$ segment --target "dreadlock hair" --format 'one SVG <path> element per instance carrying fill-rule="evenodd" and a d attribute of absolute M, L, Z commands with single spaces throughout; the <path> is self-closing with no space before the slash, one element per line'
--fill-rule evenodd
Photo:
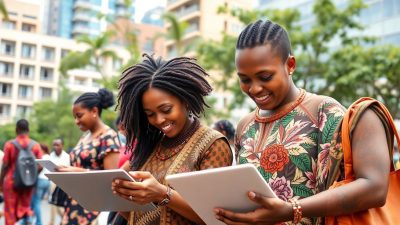
<path fill-rule="evenodd" d="M 254 23 L 249 24 L 245 28 L 240 34 L 236 45 L 236 49 L 254 48 L 255 47 L 264 45 L 269 44 L 274 51 L 280 55 L 283 62 L 285 62 L 288 56 L 291 55 L 291 46 L 287 31 L 281 26 L 268 20 L 259 20 Z"/>
<path fill-rule="evenodd" d="M 99 116 L 101 116 L 102 110 L 107 108 L 115 104 L 114 98 L 112 92 L 104 88 L 101 88 L 97 93 L 93 92 L 87 92 L 81 95 L 75 100 L 74 105 L 80 103 L 84 108 L 91 109 L 95 107 L 97 107 Z"/>
<path fill-rule="evenodd" d="M 123 72 L 119 83 L 118 106 L 120 110 L 121 121 L 126 129 L 127 143 L 127 149 L 132 150 L 135 144 L 135 140 L 138 140 L 135 149 L 131 155 L 132 168 L 137 169 L 142 166 L 154 150 L 163 135 L 161 131 L 149 124 L 148 120 L 143 108 L 142 99 L 144 92 L 151 88 L 158 88 L 175 96 L 181 100 L 188 106 L 188 110 L 192 112 L 195 117 L 199 117 L 203 113 L 205 107 L 209 107 L 206 103 L 203 97 L 208 95 L 213 90 L 205 78 L 208 75 L 203 68 L 198 65 L 193 58 L 180 57 L 165 61 L 160 57 L 156 58 L 152 55 L 143 54 L 144 59 L 142 62 L 128 68 Z"/>

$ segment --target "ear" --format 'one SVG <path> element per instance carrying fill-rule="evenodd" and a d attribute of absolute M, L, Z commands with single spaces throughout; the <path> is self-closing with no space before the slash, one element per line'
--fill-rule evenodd
<path fill-rule="evenodd" d="M 296 68 L 296 61 L 294 56 L 292 55 L 290 55 L 287 60 L 287 63 L 286 64 L 289 75 L 292 75 Z"/>
<path fill-rule="evenodd" d="M 93 107 L 91 110 L 91 111 L 94 115 L 94 117 L 98 117 L 97 116 L 99 113 L 98 107 Z"/>

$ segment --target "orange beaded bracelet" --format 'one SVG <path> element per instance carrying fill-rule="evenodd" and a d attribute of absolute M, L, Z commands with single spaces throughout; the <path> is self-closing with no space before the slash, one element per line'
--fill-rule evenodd
<path fill-rule="evenodd" d="M 299 203 L 296 199 L 289 199 L 289 202 L 292 204 L 294 217 L 293 219 L 293 223 L 295 224 L 300 223 L 300 222 L 302 218 L 302 208 Z"/>

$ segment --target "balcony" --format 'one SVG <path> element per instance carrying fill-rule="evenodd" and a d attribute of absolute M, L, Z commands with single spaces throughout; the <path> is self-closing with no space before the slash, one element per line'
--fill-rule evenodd
<path fill-rule="evenodd" d="M 181 19 L 183 17 L 187 16 L 192 13 L 197 12 L 201 9 L 200 8 L 198 4 L 195 4 L 188 7 L 185 7 L 180 10 L 175 13 L 177 14 L 175 14 L 177 18 Z"/>
<path fill-rule="evenodd" d="M 89 35 L 90 33 L 90 28 L 86 26 L 80 25 L 74 25 L 73 28 L 72 32 L 74 36 L 75 35 L 84 34 Z"/>
<path fill-rule="evenodd" d="M 89 10 L 100 11 L 100 6 L 95 5 L 93 4 L 88 1 L 82 0 L 77 0 L 74 5 L 74 10 L 79 9 L 84 9 Z"/>
<path fill-rule="evenodd" d="M 93 16 L 92 18 L 88 13 L 89 12 L 83 13 L 85 12 L 76 12 L 73 17 L 73 20 L 74 22 L 79 21 L 84 21 L 88 22 L 92 20 Z"/>

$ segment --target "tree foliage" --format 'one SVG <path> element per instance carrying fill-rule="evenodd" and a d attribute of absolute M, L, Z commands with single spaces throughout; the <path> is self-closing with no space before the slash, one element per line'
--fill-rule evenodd
<path fill-rule="evenodd" d="M 298 86 L 312 92 L 330 95 L 347 105 L 361 96 L 371 96 L 382 100 L 391 110 L 393 114 L 399 116 L 399 93 L 395 87 L 399 85 L 398 77 L 396 70 L 399 65 L 397 58 L 398 47 L 366 47 L 364 43 L 375 44 L 375 37 L 355 36 L 353 31 L 364 29 L 358 22 L 357 17 L 365 6 L 361 0 L 352 0 L 344 7 L 339 8 L 330 0 L 315 1 L 312 16 L 314 21 L 309 27 L 301 27 L 298 22 L 301 14 L 295 9 L 277 10 L 252 10 L 236 9 L 230 11 L 226 8 L 220 7 L 220 13 L 229 13 L 238 18 L 244 25 L 265 17 L 281 25 L 287 29 L 291 40 L 293 50 L 297 60 L 297 68 L 292 78 Z M 208 70 L 213 69 L 222 71 L 223 78 L 214 83 L 217 88 L 233 94 L 234 100 L 229 107 L 243 107 L 244 100 L 237 82 L 230 82 L 235 75 L 234 55 L 236 42 L 235 37 L 224 34 L 224 38 L 220 41 L 213 41 L 205 40 L 198 49 L 198 56 L 202 65 Z"/>

